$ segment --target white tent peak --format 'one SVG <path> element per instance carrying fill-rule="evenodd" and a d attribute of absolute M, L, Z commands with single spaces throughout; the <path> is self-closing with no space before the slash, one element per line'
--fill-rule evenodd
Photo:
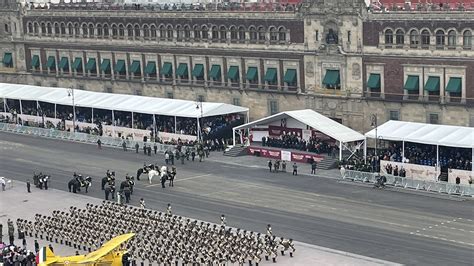
<path fill-rule="evenodd" d="M 90 108 L 151 114 L 180 117 L 197 118 L 201 117 L 200 104 L 194 101 L 143 96 L 112 93 L 96 92 L 74 89 L 75 107 L 86 107 Z M 46 102 L 48 103 L 72 106 L 72 98 L 68 96 L 68 88 L 45 87 L 17 84 L 0 83 L 0 98 Z M 237 113 L 241 113 L 248 112 L 248 108 L 233 105 L 224 103 L 208 102 L 202 102 L 202 116 L 206 117 Z"/>
<path fill-rule="evenodd" d="M 276 114 L 233 128 L 236 130 L 255 127 L 261 124 L 267 123 L 290 117 L 321 132 L 326 135 L 330 137 L 343 143 L 366 140 L 364 136 L 358 132 L 343 125 L 313 110 L 309 109 L 305 109 L 303 110 L 287 111 Z"/>
<path fill-rule="evenodd" d="M 385 140 L 398 141 L 402 141 L 434 145 L 453 147 L 474 148 L 474 128 L 470 127 L 431 124 L 400 121 L 391 120 L 377 127 L 377 137 Z M 373 129 L 364 135 L 369 138 L 375 138 L 375 129 Z"/>

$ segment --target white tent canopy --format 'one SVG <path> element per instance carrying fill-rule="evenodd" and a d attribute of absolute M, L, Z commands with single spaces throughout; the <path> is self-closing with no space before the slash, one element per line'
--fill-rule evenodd
<path fill-rule="evenodd" d="M 149 114 L 194 118 L 201 118 L 201 110 L 197 108 L 196 102 L 183 100 L 151 97 L 110 93 L 106 93 L 78 90 L 74 90 L 75 106 L 82 107 Z M 28 85 L 0 83 L 0 98 L 4 98 L 22 100 L 37 101 L 63 105 L 72 105 L 72 99 L 68 95 L 68 89 L 64 88 L 44 87 Z M 243 113 L 248 112 L 248 108 L 233 105 L 224 103 L 202 102 L 202 117 L 206 117 L 237 113 Z"/>
<path fill-rule="evenodd" d="M 271 123 L 271 122 L 278 121 L 284 118 L 292 118 L 319 131 L 328 136 L 340 142 L 345 143 L 365 140 L 364 136 L 358 132 L 351 129 L 319 113 L 309 109 L 304 110 L 288 111 L 279 113 L 274 115 L 251 122 L 234 128 L 234 130 L 253 128 L 254 127 Z"/>
<path fill-rule="evenodd" d="M 434 145 L 467 148 L 474 148 L 474 128 L 457 126 L 439 125 L 419 123 L 391 120 L 377 127 L 377 137 L 383 140 L 400 141 L 410 142 Z M 375 128 L 365 134 L 366 137 L 371 138 L 375 138 Z"/>

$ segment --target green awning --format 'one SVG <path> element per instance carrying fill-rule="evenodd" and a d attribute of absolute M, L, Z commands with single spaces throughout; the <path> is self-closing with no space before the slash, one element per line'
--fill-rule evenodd
<path fill-rule="evenodd" d="M 419 89 L 419 76 L 409 75 L 406 80 L 404 87 L 405 90 L 412 91 L 418 91 Z"/>
<path fill-rule="evenodd" d="M 55 68 L 55 57 L 53 56 L 49 56 L 47 62 L 46 67 L 50 69 L 53 68 Z"/>
<path fill-rule="evenodd" d="M 130 73 L 136 74 L 140 74 L 141 70 L 140 65 L 140 61 L 136 60 L 133 60 L 131 65 L 130 66 Z"/>
<path fill-rule="evenodd" d="M 67 71 L 69 68 L 68 61 L 68 57 L 62 57 L 59 63 L 59 69 L 64 70 L 62 71 Z"/>
<path fill-rule="evenodd" d="M 258 76 L 258 72 L 257 67 L 249 67 L 246 74 L 246 79 L 250 81 L 254 81 L 256 80 Z"/>
<path fill-rule="evenodd" d="M 287 69 L 284 77 L 284 82 L 289 83 L 291 84 L 296 82 L 297 81 L 296 76 L 296 70 L 294 69 Z"/>
<path fill-rule="evenodd" d="M 151 75 L 155 75 L 157 73 L 156 70 L 156 63 L 152 61 L 149 61 L 146 66 L 145 70 L 145 74 Z"/>
<path fill-rule="evenodd" d="M 221 69 L 220 65 L 212 65 L 209 75 L 212 79 L 219 80 L 221 77 Z"/>
<path fill-rule="evenodd" d="M 440 78 L 438 77 L 433 76 L 429 76 L 427 81 L 426 82 L 424 89 L 427 91 L 432 92 L 436 92 L 440 90 Z"/>
<path fill-rule="evenodd" d="M 339 70 L 334 70 L 328 69 L 324 77 L 322 84 L 325 85 L 335 86 L 340 85 L 340 77 Z"/>
<path fill-rule="evenodd" d="M 111 67 L 110 60 L 111 59 L 103 59 L 99 69 L 100 69 L 100 71 L 105 73 L 106 72 L 110 72 Z"/>
<path fill-rule="evenodd" d="M 451 77 L 446 87 L 446 91 L 449 92 L 453 93 L 457 93 L 461 92 L 462 88 L 462 78 L 456 77 Z"/>
<path fill-rule="evenodd" d="M 116 64 L 115 65 L 115 69 L 114 67 L 115 72 L 119 73 L 120 74 L 124 74 L 126 71 L 125 64 L 125 60 L 117 60 Z"/>
<path fill-rule="evenodd" d="M 94 58 L 89 58 L 87 63 L 86 66 L 86 71 L 88 71 L 95 72 L 96 70 L 96 59 Z"/>
<path fill-rule="evenodd" d="M 38 55 L 34 55 L 32 58 L 31 65 L 32 67 L 37 68 L 40 66 L 39 56 Z"/>
<path fill-rule="evenodd" d="M 265 81 L 272 82 L 276 82 L 277 78 L 277 69 L 275 68 L 267 68 L 266 75 L 265 73 L 264 79 Z"/>
<path fill-rule="evenodd" d="M 172 64 L 169 62 L 164 62 L 162 66 L 161 72 L 160 73 L 161 75 L 165 75 L 167 76 L 172 75 L 172 69 L 173 71 Z"/>
<path fill-rule="evenodd" d="M 188 76 L 188 67 L 186 63 L 180 63 L 176 72 L 176 75 L 182 78 Z"/>
<path fill-rule="evenodd" d="M 72 69 L 76 71 L 82 71 L 82 58 L 78 57 L 76 57 L 72 65 Z"/>
<path fill-rule="evenodd" d="M 6 53 L 8 52 L 4 53 L 3 62 L 4 65 L 11 65 L 13 62 L 12 53 Z"/>
<path fill-rule="evenodd" d="M 371 89 L 380 89 L 381 87 L 380 74 L 373 74 L 371 73 L 367 82 L 367 87 Z"/>
<path fill-rule="evenodd" d="M 232 80 L 238 80 L 239 78 L 239 67 L 237 66 L 230 66 L 230 67 L 227 74 L 228 78 Z"/>
<path fill-rule="evenodd" d="M 203 64 L 195 64 L 195 65 L 192 72 L 192 76 L 198 78 L 202 78 L 204 75 L 204 68 Z"/>

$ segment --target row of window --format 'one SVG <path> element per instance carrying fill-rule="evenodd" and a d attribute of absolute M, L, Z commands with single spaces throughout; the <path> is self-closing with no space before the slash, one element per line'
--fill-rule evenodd
<path fill-rule="evenodd" d="M 110 59 L 103 58 L 101 62 L 97 62 L 96 58 L 89 58 L 84 63 L 82 57 L 78 57 L 74 58 L 70 61 L 69 57 L 60 57 L 57 62 L 56 56 L 48 56 L 46 61 L 41 64 L 39 55 L 33 55 L 31 59 L 31 68 L 33 71 L 46 70 L 50 73 L 55 73 L 58 71 L 63 74 L 70 73 L 87 75 L 91 76 L 104 75 L 111 78 L 113 72 L 115 78 L 136 78 L 140 79 L 143 77 L 149 80 L 159 80 L 165 82 L 172 82 L 173 80 L 184 83 L 194 82 L 202 84 L 205 80 L 211 84 L 220 85 L 228 83 L 235 86 L 239 85 L 241 79 L 246 83 L 250 85 L 255 85 L 264 84 L 272 89 L 277 89 L 280 83 L 290 90 L 296 90 L 297 86 L 297 70 L 293 68 L 288 68 L 284 70 L 283 77 L 278 72 L 278 68 L 274 67 L 267 67 L 262 77 L 259 76 L 259 69 L 255 66 L 248 66 L 245 72 L 241 74 L 239 65 L 231 65 L 225 70 L 221 65 L 217 64 L 210 65 L 206 74 L 205 64 L 196 63 L 190 68 L 188 63 L 178 63 L 176 67 L 170 62 L 164 62 L 159 66 L 156 61 L 151 60 L 147 61 L 142 65 L 142 62 L 138 60 L 132 60 L 128 66 L 125 60 L 119 59 L 114 62 Z"/>
<path fill-rule="evenodd" d="M 437 48 L 444 48 L 447 44 L 448 48 L 454 48 L 459 45 L 466 49 L 471 49 L 473 36 L 472 35 L 472 31 L 468 29 L 462 32 L 462 44 L 457 42 L 461 41 L 458 39 L 459 33 L 455 30 L 450 30 L 446 33 L 444 30 L 440 29 L 433 34 L 430 30 L 426 29 L 421 30 L 421 32 L 416 29 L 412 29 L 409 33 L 409 43 L 411 47 L 415 48 L 420 46 L 428 48 L 430 45 L 435 44 Z M 401 46 L 405 44 L 405 38 L 406 34 L 404 30 L 400 29 L 395 31 L 391 29 L 386 29 L 384 32 L 384 37 L 385 45 L 387 46 L 395 44 L 396 45 L 401 45 Z M 433 35 L 435 39 L 433 44 L 431 38 Z"/>
<path fill-rule="evenodd" d="M 230 26 L 229 28 L 222 26 L 195 25 L 191 27 L 190 25 L 150 25 L 146 24 L 142 25 L 122 24 L 110 24 L 74 23 L 62 23 L 28 22 L 27 29 L 27 34 L 37 35 L 63 37 L 70 36 L 88 38 L 103 38 L 132 39 L 142 39 L 154 40 L 158 39 L 171 41 L 175 38 L 179 40 L 193 39 L 194 40 L 203 40 L 207 39 L 218 40 L 225 42 L 229 39 L 232 41 L 244 41 L 246 40 L 255 41 L 288 42 L 289 31 L 283 26 L 278 27 L 272 26 L 266 28 L 262 26 L 251 26 L 247 28 L 243 26 Z"/>

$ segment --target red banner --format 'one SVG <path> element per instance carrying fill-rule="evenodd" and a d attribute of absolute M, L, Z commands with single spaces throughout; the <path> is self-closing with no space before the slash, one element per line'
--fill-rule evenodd
<path fill-rule="evenodd" d="M 315 154 L 308 154 L 304 153 L 292 152 L 291 155 L 291 161 L 304 163 L 308 163 L 308 159 L 312 159 L 317 162 L 319 162 L 323 160 L 324 158 L 323 156 Z"/>
<path fill-rule="evenodd" d="M 275 159 L 281 159 L 281 151 L 279 150 L 275 150 L 271 149 L 261 148 L 249 147 L 248 149 L 248 153 L 251 155 L 255 155 L 255 153 L 259 153 L 261 157 L 263 157 Z"/>

